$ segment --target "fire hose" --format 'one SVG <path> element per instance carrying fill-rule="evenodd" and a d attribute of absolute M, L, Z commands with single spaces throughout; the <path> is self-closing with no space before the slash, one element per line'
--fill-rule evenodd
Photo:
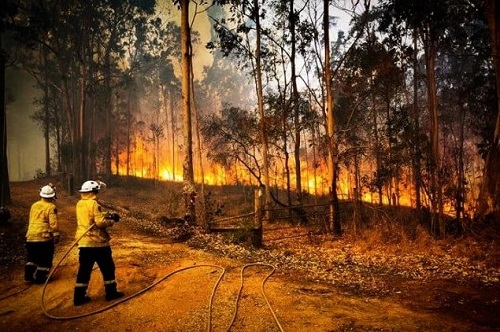
<path fill-rule="evenodd" d="M 61 258 L 50 272 L 43 286 L 41 298 L 41 307 L 44 314 L 51 319 L 60 320 L 71 320 L 89 316 L 103 312 L 142 294 L 150 290 L 154 287 L 170 277 L 180 272 L 196 268 L 207 267 L 215 268 L 221 271 L 219 276 L 212 290 L 208 307 L 208 312 L 207 331 L 210 332 L 212 328 L 212 313 L 213 299 L 220 283 L 225 273 L 225 268 L 217 265 L 209 264 L 202 264 L 184 267 L 178 269 L 165 275 L 147 287 L 133 294 L 123 298 L 109 305 L 94 311 L 72 316 L 56 316 L 49 313 L 45 306 L 44 299 L 48 281 L 62 262 L 83 236 L 93 228 L 96 224 L 93 224 L 78 238 L 74 242 Z M 280 331 L 285 332 L 281 325 L 265 293 L 265 284 L 275 271 L 275 266 L 264 263 L 250 263 L 242 267 L 240 273 L 240 287 L 234 305 L 233 317 L 226 331 L 230 331 L 236 320 L 238 303 L 243 289 L 244 281 L 244 271 L 251 266 L 262 266 L 272 268 L 261 284 L 261 293 Z"/>

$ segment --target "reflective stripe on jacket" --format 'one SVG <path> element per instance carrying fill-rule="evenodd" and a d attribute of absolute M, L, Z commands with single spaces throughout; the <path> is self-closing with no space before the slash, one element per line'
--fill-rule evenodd
<path fill-rule="evenodd" d="M 59 236 L 57 216 L 57 208 L 51 199 L 41 198 L 40 200 L 32 204 L 30 211 L 28 230 L 27 229 L 26 238 L 27 242 L 42 242 L 51 241 L 55 236 Z"/>
<path fill-rule="evenodd" d="M 94 193 L 82 193 L 81 198 L 76 205 L 77 229 L 75 238 L 77 239 L 89 229 L 89 227 L 95 224 L 95 226 L 91 229 L 79 240 L 78 245 L 80 247 L 105 247 L 111 245 L 109 244 L 110 236 L 105 228 L 113 226 L 114 221 L 105 218 L 106 213 L 102 211 L 102 208 L 97 200 L 97 195 Z"/>

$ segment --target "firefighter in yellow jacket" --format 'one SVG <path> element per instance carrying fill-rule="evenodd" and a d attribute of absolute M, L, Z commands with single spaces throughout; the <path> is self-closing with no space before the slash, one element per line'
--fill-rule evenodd
<path fill-rule="evenodd" d="M 78 242 L 79 254 L 79 265 L 74 292 L 74 305 L 77 306 L 87 303 L 91 300 L 87 295 L 87 290 L 94 264 L 97 263 L 103 277 L 105 290 L 105 297 L 108 301 L 124 296 L 122 292 L 117 291 L 117 284 L 115 278 L 115 265 L 112 256 L 112 251 L 110 245 L 110 237 L 107 231 L 107 227 L 112 227 L 115 223 L 119 221 L 119 215 L 115 213 L 103 212 L 101 206 L 97 200 L 97 195 L 100 189 L 100 183 L 96 181 L 90 180 L 83 183 L 80 191 L 81 197 L 76 206 L 77 225 L 76 238 L 81 238 Z"/>
<path fill-rule="evenodd" d="M 55 188 L 51 183 L 41 188 L 39 194 L 41 199 L 31 205 L 28 229 L 26 235 L 26 244 L 27 262 L 25 266 L 25 281 L 41 284 L 45 283 L 52 265 L 54 254 L 54 244 L 59 242 L 60 234 L 58 230 L 57 209 L 55 204 L 56 194 Z"/>

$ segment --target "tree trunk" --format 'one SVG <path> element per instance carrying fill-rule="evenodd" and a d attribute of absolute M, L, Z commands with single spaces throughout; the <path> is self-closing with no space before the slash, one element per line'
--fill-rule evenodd
<path fill-rule="evenodd" d="M 355 151 L 354 156 L 354 176 L 355 180 L 354 197 L 354 207 L 353 228 L 354 234 L 358 234 L 358 227 L 360 226 L 362 218 L 361 217 L 361 191 L 360 170 L 359 159 L 358 155 L 358 151 Z"/>
<path fill-rule="evenodd" d="M 427 76 L 427 99 L 429 112 L 431 119 L 430 135 L 431 147 L 431 185 L 432 221 L 431 223 L 433 234 L 437 236 L 445 236 L 445 228 L 443 214 L 442 184 L 439 176 L 441 168 L 439 141 L 439 126 L 437 100 L 436 82 L 435 73 L 435 68 L 436 48 L 434 43 L 431 39 L 427 39 L 425 47 L 426 68 Z"/>
<path fill-rule="evenodd" d="M 334 121 L 334 100 L 332 86 L 332 79 L 330 55 L 329 21 L 329 0 L 324 0 L 323 3 L 324 7 L 323 22 L 325 36 L 324 37 L 325 56 L 324 75 L 326 94 L 327 118 L 328 151 L 328 176 L 330 196 L 329 219 L 330 227 L 334 234 L 335 235 L 341 235 L 342 231 L 341 226 L 336 182 L 337 178 L 336 173 L 336 149 L 335 134 L 334 130 L 335 126 Z"/>
<path fill-rule="evenodd" d="M 500 165 L 500 30 L 498 26 L 498 19 L 500 16 L 500 6 L 496 0 L 487 0 L 487 4 L 486 9 L 491 41 L 494 67 L 496 80 L 497 115 L 493 140 L 486 157 L 479 201 L 478 218 L 483 220 L 489 213 L 498 218 L 500 205 L 500 167 L 497 165 Z"/>
<path fill-rule="evenodd" d="M 371 86 L 372 108 L 373 119 L 374 141 L 374 149 L 376 164 L 376 186 L 378 191 L 379 205 L 383 205 L 383 185 L 381 179 L 381 145 L 379 132 L 378 127 L 378 119 L 375 91 L 374 77 L 372 75 L 371 80 Z"/>
<path fill-rule="evenodd" d="M 171 90 L 170 97 L 170 109 L 171 131 L 171 150 L 172 176 L 174 181 L 176 181 L 176 155 L 175 151 L 176 145 L 175 125 L 174 108 L 174 103 L 173 98 L 174 94 Z"/>
<path fill-rule="evenodd" d="M 54 105 L 58 105 L 55 112 L 54 112 L 57 125 L 56 126 L 56 130 L 55 135 L 57 151 L 56 154 L 57 158 L 57 162 L 56 169 L 59 174 L 63 171 L 62 158 L 62 134 L 64 130 L 64 123 L 62 120 L 63 116 L 62 111 L 63 111 L 62 102 L 62 98 L 58 95 L 52 94 L 51 96 L 54 100 Z"/>
<path fill-rule="evenodd" d="M 260 20 L 259 1 L 257 0 L 253 0 L 254 7 L 254 11 L 253 15 L 255 20 L 256 28 L 256 47 L 255 51 L 256 67 L 255 78 L 256 76 L 256 86 L 258 102 L 258 111 L 260 119 L 260 127 L 262 138 L 263 170 L 264 175 L 265 197 L 265 209 L 268 210 L 271 195 L 270 194 L 269 166 L 268 155 L 268 144 L 267 127 L 265 117 L 264 108 L 261 65 L 261 31 Z"/>
<path fill-rule="evenodd" d="M 103 105 L 104 105 L 105 121 L 105 135 L 104 168 L 104 175 L 107 180 L 111 176 L 112 142 L 112 132 L 111 119 L 113 107 L 112 102 L 111 72 L 110 46 L 110 42 L 106 51 L 105 57 L 104 76 L 104 89 L 105 89 Z M 118 141 L 116 143 L 118 146 Z"/>
<path fill-rule="evenodd" d="M 169 99 L 170 101 L 167 85 L 162 85 L 161 88 L 163 99 L 163 105 L 165 113 L 165 137 L 167 138 L 167 143 L 170 135 L 170 128 L 168 124 L 169 120 Z M 169 168 L 168 159 L 170 157 L 169 152 L 170 147 L 169 147 L 168 142 L 165 150 L 166 152 L 166 156 L 165 158 L 167 171 L 170 172 L 172 168 Z"/>
<path fill-rule="evenodd" d="M 417 36 L 416 29 L 414 29 L 413 40 L 414 47 L 413 58 L 413 126 L 414 124 L 413 133 L 413 140 L 414 146 L 412 158 L 412 165 L 415 189 L 415 197 L 416 207 L 417 211 L 421 211 L 421 175 L 420 146 L 419 142 L 420 124 L 419 118 L 418 97 L 418 59 L 417 40 Z"/>
<path fill-rule="evenodd" d="M 81 175 L 79 171 L 78 152 L 79 147 L 78 134 L 78 123 L 76 115 L 75 106 L 73 102 L 74 98 L 70 94 L 70 82 L 68 81 L 69 77 L 63 77 L 61 83 L 61 93 L 63 100 L 63 111 L 66 116 L 66 120 L 68 125 L 69 136 L 71 145 L 71 165 L 67 165 L 67 170 L 71 173 L 67 175 L 78 183 L 81 179 Z M 62 58 L 58 58 L 59 71 L 62 73 L 69 72 L 69 66 L 67 66 Z M 69 192 L 70 196 L 74 194 L 70 185 Z"/>
<path fill-rule="evenodd" d="M 191 63 L 192 59 L 191 40 L 189 22 L 189 0 L 180 1 L 181 7 L 181 47 L 182 59 L 181 63 L 182 71 L 182 101 L 184 133 L 184 145 L 185 153 L 183 165 L 184 194 L 185 200 L 186 215 L 194 224 L 196 215 L 195 210 L 195 200 L 196 194 L 194 182 L 193 149 L 192 123 L 191 110 Z"/>
<path fill-rule="evenodd" d="M 397 167 L 393 161 L 392 142 L 393 138 L 395 140 L 397 139 L 393 137 L 391 124 L 390 118 L 391 114 L 390 109 L 391 101 L 390 96 L 390 92 L 388 87 L 386 87 L 385 100 L 386 121 L 388 121 L 386 134 L 387 136 L 387 154 L 383 156 L 385 156 L 386 164 L 386 168 L 389 174 L 387 179 L 383 179 L 388 181 L 386 182 L 387 188 L 387 193 L 388 202 L 389 206 L 395 205 L 395 195 L 394 191 L 393 180 L 395 180 L 394 175 L 395 174 L 394 169 Z"/>
<path fill-rule="evenodd" d="M 131 104 L 131 89 L 129 88 L 127 92 L 126 111 L 127 111 L 126 116 L 126 176 L 129 177 L 130 175 L 130 171 L 131 143 Z"/>
<path fill-rule="evenodd" d="M 5 96 L 5 63 L 6 61 L 4 52 L 2 50 L 1 35 L 0 38 L 0 163 L 0 173 L 1 177 L 0 182 L 0 208 L 2 208 L 5 203 L 11 203 L 11 198 L 9 180 L 7 156 L 7 128 L 6 119 Z"/>
<path fill-rule="evenodd" d="M 43 63 L 44 71 L 44 105 L 44 132 L 45 154 L 45 172 L 48 177 L 52 176 L 51 175 L 50 154 L 50 127 L 49 104 L 49 93 L 48 76 L 47 53 L 46 49 L 42 46 Z"/>
<path fill-rule="evenodd" d="M 464 210 L 464 203 L 465 191 L 464 187 L 465 181 L 464 156 L 464 145 L 465 117 L 465 111 L 463 107 L 459 106 L 460 112 L 460 123 L 459 143 L 459 149 L 457 159 L 457 166 L 458 170 L 457 179 L 457 191 L 455 201 L 456 219 L 459 220 L 463 218 Z"/>
<path fill-rule="evenodd" d="M 201 209 L 200 213 L 203 217 L 202 218 L 202 227 L 205 232 L 209 232 L 209 222 L 207 214 L 206 198 L 205 193 L 205 177 L 203 159 L 202 147 L 202 143 L 200 129 L 200 118 L 199 109 L 196 102 L 194 102 L 194 111 L 195 125 L 197 148 L 201 179 Z M 195 96 L 194 89 L 194 85 L 192 80 L 191 82 L 193 101 Z M 193 68 L 191 66 L 191 72 L 193 72 Z"/>
<path fill-rule="evenodd" d="M 284 165 L 285 178 L 286 182 L 287 202 L 288 206 L 292 204 L 291 191 L 291 185 L 290 168 L 289 163 L 290 155 L 287 148 L 288 143 L 287 126 L 286 126 L 288 114 L 288 108 L 289 107 L 285 106 L 282 116 L 282 127 L 283 133 L 282 137 L 283 141 L 283 149 L 285 158 Z M 288 211 L 291 217 L 291 210 Z"/>
<path fill-rule="evenodd" d="M 297 84 L 296 67 L 296 38 L 295 25 L 294 0 L 290 0 L 290 8 L 289 19 L 291 38 L 291 72 L 292 94 L 292 102 L 294 113 L 295 144 L 294 145 L 295 170 L 296 176 L 296 184 L 297 202 L 299 206 L 302 205 L 302 186 L 300 156 L 301 136 L 300 113 L 299 97 Z"/>
<path fill-rule="evenodd" d="M 86 134 L 86 104 L 85 106 L 86 96 L 85 89 L 87 73 L 86 67 L 84 64 L 80 64 L 80 78 L 78 81 L 79 84 L 78 89 L 78 124 L 77 122 L 78 129 L 78 143 L 79 149 L 77 150 L 78 156 L 77 158 L 78 162 L 78 172 L 81 176 L 81 178 L 76 178 L 76 180 L 82 182 L 89 178 L 89 171 L 86 166 L 85 163 L 88 156 L 87 153 L 88 146 Z"/>

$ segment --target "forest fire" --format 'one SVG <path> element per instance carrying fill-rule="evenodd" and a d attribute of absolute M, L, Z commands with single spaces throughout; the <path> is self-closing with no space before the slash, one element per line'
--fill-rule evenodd
<path fill-rule="evenodd" d="M 156 148 L 152 140 L 146 139 L 141 135 L 137 135 L 132 139 L 133 143 L 129 152 L 128 159 L 126 149 L 119 154 L 119 161 L 112 164 L 112 171 L 116 174 L 134 176 L 140 178 L 179 182 L 183 182 L 182 165 L 182 154 L 175 155 L 171 153 L 172 146 L 159 142 Z M 357 198 L 364 202 L 385 205 L 415 207 L 414 189 L 409 179 L 402 178 L 396 183 L 384 186 L 381 198 L 375 187 L 359 182 L 360 190 L 357 187 L 353 168 L 340 168 L 337 183 L 337 195 L 342 200 L 353 200 Z M 218 186 L 243 184 L 248 185 L 257 185 L 258 181 L 245 166 L 239 163 L 235 163 L 229 167 L 224 167 L 205 158 L 202 163 L 204 165 L 195 168 L 195 183 Z M 317 163 L 314 170 L 305 162 L 302 166 L 302 188 L 304 193 L 321 196 L 329 194 L 327 166 L 322 163 Z M 270 175 L 272 189 L 285 190 L 289 184 L 291 191 L 296 189 L 296 176 L 294 170 L 290 168 L 290 178 L 288 183 L 283 165 L 277 162 Z M 365 174 L 373 173 L 375 165 L 368 159 L 360 167 L 360 173 Z M 449 215 L 453 214 L 454 208 L 451 202 L 446 201 L 444 205 L 444 213 Z M 195 164 L 200 165 L 199 159 L 195 157 Z M 294 164 L 293 156 L 288 163 Z"/>
<path fill-rule="evenodd" d="M 182 181 L 183 179 L 182 175 L 178 174 L 177 175 L 172 173 L 172 171 L 167 169 L 162 169 L 160 172 L 161 175 L 160 176 L 162 180 L 175 181 Z"/>
<path fill-rule="evenodd" d="M 177 158 L 173 167 L 172 158 L 164 157 L 171 155 L 167 148 L 161 146 L 161 150 L 166 152 L 159 152 L 157 157 L 151 152 L 155 150 L 150 147 L 151 143 L 136 136 L 134 140 L 134 147 L 130 152 L 128 174 L 141 178 L 179 182 L 183 181 L 181 158 Z M 257 184 L 257 181 L 246 168 L 239 164 L 234 164 L 228 169 L 204 159 L 203 166 L 203 172 L 198 169 L 195 173 L 195 182 L 218 186 L 242 184 Z M 378 193 L 371 191 L 367 187 L 362 187 L 358 197 L 362 201 L 372 203 L 380 203 L 389 205 L 412 206 L 412 194 L 410 189 L 403 186 L 399 186 L 390 192 L 384 192 L 380 201 Z M 303 168 L 302 173 L 303 192 L 313 195 L 328 195 L 329 191 L 326 166 L 321 164 L 314 170 Z M 354 199 L 356 194 L 354 175 L 346 169 L 341 169 L 337 185 L 337 191 L 340 199 Z M 271 175 L 273 188 L 284 189 L 288 186 L 284 170 L 275 166 Z M 119 156 L 119 166 L 117 171 L 115 162 L 113 172 L 120 174 L 127 174 L 127 155 L 123 151 Z M 290 172 L 290 190 L 296 190 L 296 183 L 295 172 Z M 368 163 L 365 167 L 369 169 L 374 167 Z"/>
<path fill-rule="evenodd" d="M 45 167 L 36 169 L 36 177 L 62 172 L 77 177 L 122 175 L 177 182 L 185 178 L 212 185 L 262 185 L 290 192 L 299 191 L 312 195 L 328 195 L 333 187 L 339 199 L 397 206 L 406 205 L 430 210 L 434 216 L 454 213 L 457 220 L 469 221 L 477 214 L 483 219 L 498 208 L 498 135 L 500 128 L 498 105 L 492 101 L 500 81 L 492 68 L 500 66 L 491 51 L 499 47 L 492 40 L 496 19 L 491 8 L 493 1 L 477 6 L 468 0 L 456 7 L 460 16 L 438 1 L 421 14 L 433 22 L 437 14 L 456 19 L 429 33 L 437 36 L 436 42 L 420 36 L 429 26 L 413 26 L 414 13 L 389 0 L 387 7 L 360 3 L 353 15 L 377 13 L 370 22 L 382 28 L 370 34 L 361 24 L 352 31 L 360 36 L 353 41 L 341 30 L 335 39 L 320 21 L 309 19 L 317 14 L 315 6 L 305 6 L 294 22 L 289 22 L 287 11 L 295 12 L 292 0 L 289 8 L 276 5 L 280 2 L 256 3 L 253 12 L 274 13 L 279 26 L 271 25 L 271 21 L 253 22 L 255 29 L 234 29 L 225 22 L 239 22 L 244 26 L 260 15 L 246 16 L 246 7 L 235 4 L 230 12 L 224 8 L 202 29 L 206 37 L 192 39 L 189 25 L 178 25 L 179 19 L 188 17 L 189 6 L 182 7 L 177 18 L 163 16 L 154 7 L 146 9 L 128 2 L 104 2 L 97 6 L 71 4 L 61 7 L 59 2 L 50 2 L 40 8 L 35 5 L 13 11 L 3 18 L 15 38 L 5 52 L 25 52 L 23 57 L 12 56 L 19 62 L 14 68 L 28 73 L 37 89 L 35 107 L 22 107 L 44 131 Z M 13 139 L 22 129 L 8 132 L 9 158 L 4 158 L 4 170 L 25 168 L 25 148 Z M 124 27 L 113 34 L 107 30 L 120 19 Z M 231 39 L 246 42 L 247 51 L 241 52 Z M 276 46 L 271 40 L 284 40 L 297 34 L 297 39 Z M 322 16 L 329 17 L 330 6 L 325 1 Z M 30 20 L 37 17 L 50 17 L 49 23 Z M 67 21 L 81 28 L 67 32 Z M 467 61 L 458 54 L 477 54 Z M 260 30 L 270 34 L 260 41 Z M 444 234 L 444 223 L 439 220 L 440 232 Z M 392 13 L 402 9 L 395 20 Z M 387 40 L 397 41 L 397 45 L 387 44 Z M 23 96 L 15 92 L 12 100 Z M 18 37 L 25 34 L 33 41 Z M 200 62 L 208 50 L 210 56 Z M 7 189 L 2 197 L 10 198 Z"/>

